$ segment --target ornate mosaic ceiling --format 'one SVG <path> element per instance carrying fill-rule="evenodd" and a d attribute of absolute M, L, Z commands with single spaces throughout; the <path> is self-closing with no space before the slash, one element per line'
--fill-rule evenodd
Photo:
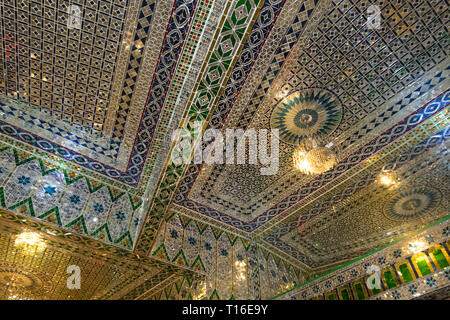
<path fill-rule="evenodd" d="M 137 282 L 124 284 L 129 298 L 149 296 L 149 287 L 156 282 L 136 280 L 155 277 L 155 273 L 181 275 L 180 267 L 208 277 L 222 273 L 207 265 L 218 257 L 230 257 L 232 263 L 263 261 L 260 265 L 283 271 L 283 277 L 299 281 L 311 273 L 321 272 L 381 246 L 398 237 L 448 215 L 448 164 L 449 108 L 449 17 L 447 0 L 358 1 L 354 0 L 129 0 L 98 1 L 90 0 L 3 0 L 1 9 L 0 42 L 0 207 L 8 214 L 51 226 L 113 250 L 136 255 L 159 266 L 130 270 Z M 170 160 L 182 136 L 172 133 L 181 126 L 192 131 L 196 122 L 204 129 L 279 129 L 279 171 L 273 175 L 260 175 L 261 165 L 175 163 Z M 311 134 L 320 134 L 337 152 L 338 164 L 323 174 L 304 175 L 292 165 L 293 152 L 300 141 Z M 77 298 L 116 298 L 122 270 L 108 273 L 118 275 L 106 280 L 103 292 L 84 292 Z M 39 269 L 42 296 L 53 299 L 64 292 L 47 290 L 48 274 L 56 273 L 50 264 Z M 375 4 L 381 13 L 379 28 L 369 25 L 368 7 Z M 386 171 L 395 173 L 395 183 L 389 187 L 379 183 L 379 175 Z M 207 296 L 234 297 L 239 293 L 218 287 Z M 96 259 L 86 256 L 93 248 L 83 243 L 85 250 L 80 256 L 86 266 Z M 13 254 L 2 248 L 6 268 L 17 268 L 7 257 Z M 252 297 L 265 296 L 255 288 Z M 210 281 L 226 284 L 229 278 Z M 106 263 L 98 268 L 114 268 Z M 23 268 L 33 269 L 32 261 Z"/>

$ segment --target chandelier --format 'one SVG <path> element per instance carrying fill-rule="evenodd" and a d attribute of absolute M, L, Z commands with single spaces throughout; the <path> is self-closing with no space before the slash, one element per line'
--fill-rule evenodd
<path fill-rule="evenodd" d="M 322 136 L 318 135 L 314 135 L 314 136 L 303 139 L 294 152 L 293 157 L 293 162 L 296 169 L 305 174 L 311 175 L 323 173 L 333 168 L 337 163 L 337 155 L 332 149 L 334 143 L 326 143 Z"/>

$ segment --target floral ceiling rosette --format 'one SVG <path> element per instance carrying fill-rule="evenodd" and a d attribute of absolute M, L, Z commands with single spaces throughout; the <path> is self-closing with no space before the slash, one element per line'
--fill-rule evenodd
<path fill-rule="evenodd" d="M 333 132 L 339 124 L 342 117 L 341 102 L 328 91 L 319 89 L 312 89 L 310 90 L 298 91 L 291 94 L 284 98 L 274 109 L 271 118 L 271 128 L 280 130 L 280 139 L 285 142 L 291 144 L 298 144 L 305 138 L 315 135 L 327 135 Z"/>

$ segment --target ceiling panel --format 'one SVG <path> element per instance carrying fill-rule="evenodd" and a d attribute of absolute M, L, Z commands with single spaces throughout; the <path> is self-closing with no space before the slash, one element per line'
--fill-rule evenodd
<path fill-rule="evenodd" d="M 449 13 L 447 0 L 374 1 L 340 0 L 99 0 L 3 0 L 0 18 L 0 206 L 5 212 L 0 220 L 0 271 L 20 277 L 22 283 L 37 283 L 34 295 L 51 299 L 67 296 L 74 298 L 145 298 L 183 278 L 177 260 L 184 237 L 165 242 L 164 224 L 176 213 L 181 225 L 213 230 L 212 238 L 223 233 L 257 243 L 266 253 L 289 262 L 297 270 L 322 271 L 366 253 L 406 233 L 447 215 L 449 111 Z M 280 130 L 277 173 L 261 175 L 262 164 L 213 164 L 173 161 L 184 135 L 191 135 L 198 123 L 201 130 L 216 129 L 226 136 L 227 129 Z M 322 173 L 306 175 L 294 167 L 293 155 L 309 136 L 317 137 L 336 154 L 336 165 Z M 96 272 L 86 276 L 87 287 L 73 295 L 64 288 L 64 269 L 72 262 Z M 30 253 L 14 245 L 16 237 L 29 227 L 47 243 L 46 251 Z M 381 25 L 369 24 L 368 10 L 372 2 L 381 10 Z M 150 251 L 156 243 L 175 261 L 160 262 Z M 191 250 L 187 257 L 194 260 L 202 249 Z M 381 184 L 381 175 L 394 182 L 388 186 Z M 213 140 L 204 140 L 202 147 L 214 147 Z M 81 246 L 71 253 L 74 238 Z M 104 251 L 115 256 L 102 259 Z M 182 270 L 198 271 L 184 264 Z M 215 252 L 227 251 L 218 244 Z M 57 239 L 45 229 L 55 230 Z"/>

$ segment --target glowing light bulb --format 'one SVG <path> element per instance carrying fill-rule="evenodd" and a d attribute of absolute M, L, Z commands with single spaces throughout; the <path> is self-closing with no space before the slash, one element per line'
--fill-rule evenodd
<path fill-rule="evenodd" d="M 379 176 L 379 183 L 385 186 L 390 186 L 395 184 L 396 183 L 395 178 L 395 174 L 391 171 L 383 171 Z"/>
<path fill-rule="evenodd" d="M 26 231 L 27 232 L 23 232 L 17 236 L 15 242 L 15 246 L 24 250 L 26 254 L 31 254 L 35 252 L 42 253 L 46 247 L 46 243 L 42 239 L 40 235 L 34 232 L 30 232 Z"/>
<path fill-rule="evenodd" d="M 385 185 L 389 185 L 393 184 L 393 181 L 391 177 L 387 176 L 383 176 L 380 178 L 380 182 Z"/>

